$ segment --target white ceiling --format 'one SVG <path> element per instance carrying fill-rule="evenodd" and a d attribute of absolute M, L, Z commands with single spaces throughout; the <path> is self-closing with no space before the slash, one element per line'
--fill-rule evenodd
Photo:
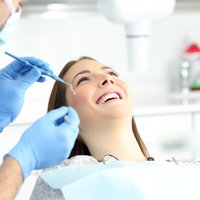
<path fill-rule="evenodd" d="M 96 4 L 98 0 L 27 0 L 29 1 L 25 4 L 30 5 L 42 5 L 52 3 L 62 3 L 66 4 L 64 3 L 69 4 Z M 175 0 L 178 2 L 200 2 L 200 0 Z"/>
<path fill-rule="evenodd" d="M 70 11 L 85 11 L 89 12 L 92 11 L 97 11 L 97 6 L 98 0 L 28 0 L 27 2 L 23 4 L 23 14 L 26 15 L 26 14 L 43 12 L 47 10 L 47 6 L 50 4 L 62 4 L 65 8 L 65 10 Z M 190 7 L 193 8 L 200 8 L 200 0 L 176 0 L 177 5 L 175 6 L 182 8 L 182 6 L 185 10 L 185 8 L 189 9 Z"/>
<path fill-rule="evenodd" d="M 45 11 L 49 8 L 46 7 L 51 4 L 62 4 L 62 8 L 63 6 L 65 10 L 70 11 L 92 11 L 97 10 L 97 1 L 99 0 L 28 0 L 27 2 L 23 4 L 23 15 L 26 15 L 32 13 L 40 13 Z M 63 11 L 63 8 L 62 9 Z"/>
<path fill-rule="evenodd" d="M 63 4 L 88 4 L 86 5 L 91 4 L 96 4 L 97 2 L 97 0 L 28 0 L 26 4 L 23 5 L 39 5 L 54 4 L 60 3 Z"/>

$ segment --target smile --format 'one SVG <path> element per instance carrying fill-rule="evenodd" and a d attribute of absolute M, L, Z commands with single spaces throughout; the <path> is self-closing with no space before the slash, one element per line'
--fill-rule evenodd
<path fill-rule="evenodd" d="M 106 103 L 110 101 L 117 100 L 121 100 L 122 99 L 122 95 L 117 91 L 113 91 L 115 92 L 108 92 L 100 96 L 96 102 L 98 104 L 102 104 Z"/>

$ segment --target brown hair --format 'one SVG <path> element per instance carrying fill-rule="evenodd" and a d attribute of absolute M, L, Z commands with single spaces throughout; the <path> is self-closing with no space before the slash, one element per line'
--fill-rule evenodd
<path fill-rule="evenodd" d="M 62 106 L 66 106 L 67 104 L 66 94 L 67 88 L 65 85 L 57 81 L 56 81 L 52 89 L 49 100 L 48 107 L 48 111 L 58 108 Z M 78 138 L 77 138 L 74 146 L 69 157 L 69 158 L 76 155 L 90 155 L 90 153 L 86 145 Z M 134 117 L 132 119 L 132 127 L 133 133 L 143 154 L 145 157 L 149 157 L 149 154 L 147 149 L 144 143 L 141 138 L 136 125 Z M 77 60 L 73 60 L 67 63 L 61 71 L 59 75 L 60 78 L 63 78 L 69 69 L 75 64 L 79 61 L 86 59 L 92 60 L 96 60 L 90 57 L 82 56 L 84 57 L 81 57 Z"/>

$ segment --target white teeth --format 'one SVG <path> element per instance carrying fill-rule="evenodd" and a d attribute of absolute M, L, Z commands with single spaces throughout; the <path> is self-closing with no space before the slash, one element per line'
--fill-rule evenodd
<path fill-rule="evenodd" d="M 104 103 L 109 99 L 113 98 L 118 99 L 120 99 L 118 94 L 114 93 L 110 93 L 105 95 L 100 99 L 99 104 L 103 104 Z"/>

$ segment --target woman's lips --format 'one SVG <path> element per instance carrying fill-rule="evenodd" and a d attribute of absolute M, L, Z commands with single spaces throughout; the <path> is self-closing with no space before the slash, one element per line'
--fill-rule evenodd
<path fill-rule="evenodd" d="M 102 95 L 97 99 L 96 104 L 103 104 L 111 100 L 115 100 L 122 99 L 122 96 L 120 92 L 116 91 L 110 91 L 112 92 L 107 92 Z"/>

